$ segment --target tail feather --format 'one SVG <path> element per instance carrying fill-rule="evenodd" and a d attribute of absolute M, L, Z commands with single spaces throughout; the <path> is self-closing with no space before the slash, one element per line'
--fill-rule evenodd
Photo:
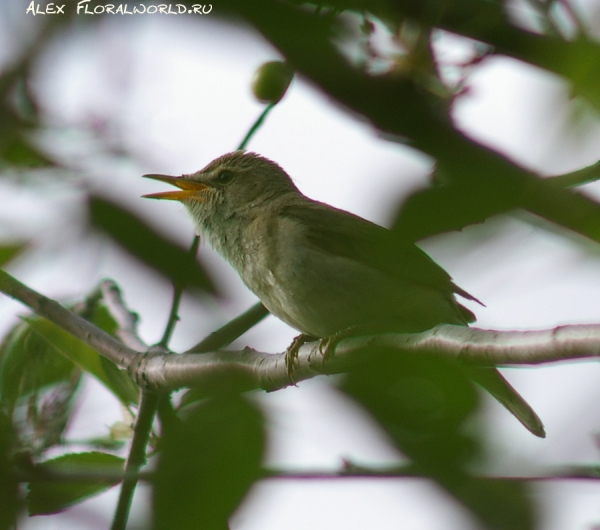
<path fill-rule="evenodd" d="M 495 368 L 482 368 L 478 367 L 469 369 L 469 374 L 473 380 L 485 389 L 522 423 L 531 433 L 544 439 L 546 435 L 543 423 L 535 412 L 523 398 Z"/>

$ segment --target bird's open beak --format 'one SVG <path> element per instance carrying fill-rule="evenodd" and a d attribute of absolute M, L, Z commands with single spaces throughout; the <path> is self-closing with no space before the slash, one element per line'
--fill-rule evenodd
<path fill-rule="evenodd" d="M 183 177 L 175 177 L 166 175 L 154 174 L 147 174 L 142 177 L 161 181 L 180 188 L 180 191 L 172 191 L 155 193 L 143 195 L 144 198 L 161 199 L 183 201 L 181 200 L 190 199 L 202 201 L 202 194 L 197 193 L 209 188 L 207 185 L 187 179 Z"/>

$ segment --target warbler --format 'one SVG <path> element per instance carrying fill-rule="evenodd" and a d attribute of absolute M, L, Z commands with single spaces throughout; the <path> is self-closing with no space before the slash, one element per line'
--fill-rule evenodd
<path fill-rule="evenodd" d="M 247 286 L 271 313 L 302 333 L 304 338 L 328 338 L 360 332 L 421 332 L 440 324 L 467 325 L 475 320 L 474 314 L 456 301 L 456 295 L 471 300 L 477 300 L 454 283 L 449 275 L 412 241 L 401 242 L 387 229 L 355 215 L 309 198 L 300 192 L 288 174 L 275 162 L 252 152 L 236 151 L 217 158 L 198 172 L 178 177 L 152 174 L 143 176 L 177 186 L 178 190 L 144 195 L 148 198 L 175 200 L 183 203 L 192 217 L 197 233 L 230 263 Z M 536 436 L 545 437 L 543 424 L 534 411 L 495 368 L 482 368 L 474 371 L 473 379 L 485 388 Z"/>

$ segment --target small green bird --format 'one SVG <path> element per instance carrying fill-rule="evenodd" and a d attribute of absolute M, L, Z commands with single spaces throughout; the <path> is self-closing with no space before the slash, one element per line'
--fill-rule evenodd
<path fill-rule="evenodd" d="M 302 194 L 285 171 L 277 164 L 254 153 L 237 151 L 218 158 L 196 173 L 179 177 L 160 175 L 144 175 L 176 186 L 180 190 L 150 194 L 144 197 L 180 201 L 186 206 L 200 235 L 233 266 L 249 289 L 254 292 L 270 312 L 306 336 L 324 339 L 355 330 L 367 330 L 371 332 L 421 332 L 443 323 L 466 326 L 475 320 L 474 314 L 456 301 L 455 294 L 472 301 L 476 299 L 453 283 L 450 276 L 417 246 L 409 242 L 400 244 L 389 230 L 350 213 L 310 199 Z M 542 421 L 513 387 L 494 368 L 476 368 L 470 373 L 475 381 L 485 388 L 536 436 L 545 437 Z"/>

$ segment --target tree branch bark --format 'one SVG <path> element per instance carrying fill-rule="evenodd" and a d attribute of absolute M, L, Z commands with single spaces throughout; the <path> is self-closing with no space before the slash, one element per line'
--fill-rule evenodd
<path fill-rule="evenodd" d="M 533 365 L 568 360 L 594 358 L 600 356 L 600 325 L 569 325 L 541 331 L 492 331 L 443 324 L 420 334 L 386 334 L 345 338 L 339 343 L 332 358 L 325 360 L 320 352 L 319 342 L 307 343 L 300 348 L 294 374 L 295 382 L 326 374 L 343 373 L 362 357 L 361 352 L 374 347 L 393 349 L 409 354 L 450 356 L 464 362 L 482 365 Z M 20 301 L 42 316 L 66 330 L 130 373 L 136 382 L 146 389 L 171 390 L 183 387 L 201 386 L 216 393 L 226 388 L 242 391 L 256 389 L 273 391 L 295 384 L 289 380 L 284 353 L 271 354 L 246 348 L 240 351 L 220 351 L 206 353 L 202 355 L 186 353 L 139 352 L 130 348 L 54 301 L 25 286 L 7 273 L 0 270 L 0 291 Z"/>

